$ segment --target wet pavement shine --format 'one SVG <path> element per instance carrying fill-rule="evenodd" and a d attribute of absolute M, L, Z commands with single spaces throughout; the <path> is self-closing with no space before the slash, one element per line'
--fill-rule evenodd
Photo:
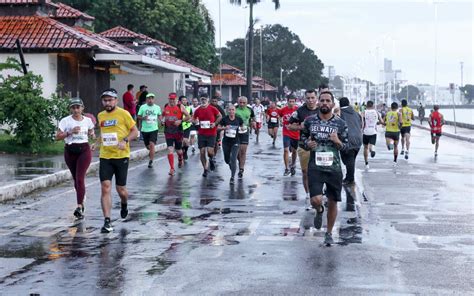
<path fill-rule="evenodd" d="M 304 227 L 311 224 L 314 212 L 305 210 L 305 197 L 299 170 L 296 176 L 283 176 L 281 137 L 275 148 L 271 146 L 269 137 L 263 133 L 260 144 L 250 143 L 244 179 L 229 186 L 229 170 L 222 160 L 222 152 L 218 152 L 218 168 L 204 180 L 198 154 L 192 155 L 186 165 L 172 177 L 168 176 L 168 164 L 165 154 L 159 154 L 153 169 L 148 169 L 146 161 L 131 163 L 128 181 L 130 215 L 124 220 L 119 218 L 120 200 L 114 191 L 112 216 L 114 233 L 100 234 L 103 219 L 100 207 L 100 186 L 97 175 L 87 177 L 86 219 L 79 223 L 74 221 L 75 195 L 70 182 L 0 206 L 0 295 L 201 295 L 205 294 L 346 295 L 418 295 L 445 294 L 466 295 L 474 293 L 473 268 L 474 255 L 473 240 L 473 144 L 442 137 L 439 157 L 434 160 L 428 132 L 413 128 L 410 161 L 400 159 L 397 168 L 392 167 L 391 154 L 383 146 L 383 135 L 379 134 L 377 156 L 370 160 L 370 170 L 364 170 L 362 153 L 358 156 L 357 187 L 345 187 L 333 236 L 337 244 L 330 247 L 322 245 L 325 221 L 322 231 Z"/>

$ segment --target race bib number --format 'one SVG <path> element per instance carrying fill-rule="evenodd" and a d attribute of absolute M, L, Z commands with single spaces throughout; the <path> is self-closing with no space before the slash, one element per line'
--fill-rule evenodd
<path fill-rule="evenodd" d="M 211 124 L 211 122 L 209 121 L 200 121 L 200 127 L 203 129 L 209 129 Z"/>
<path fill-rule="evenodd" d="M 272 117 L 270 120 L 271 123 L 278 123 L 278 118 Z"/>
<path fill-rule="evenodd" d="M 316 166 L 322 166 L 327 167 L 332 165 L 333 164 L 334 156 L 333 152 L 316 152 L 315 155 Z"/>
<path fill-rule="evenodd" d="M 117 133 L 103 133 L 102 136 L 102 145 L 105 146 L 117 146 L 118 144 L 118 137 Z"/>
<path fill-rule="evenodd" d="M 244 126 L 240 129 L 239 128 L 239 133 L 242 134 L 243 134 L 247 133 L 248 129 L 248 127 Z"/>
<path fill-rule="evenodd" d="M 157 122 L 157 117 L 147 116 L 146 122 L 149 124 L 153 124 Z"/>
<path fill-rule="evenodd" d="M 236 130 L 231 128 L 230 129 L 226 129 L 225 132 L 225 136 L 229 138 L 235 138 L 236 136 Z"/>

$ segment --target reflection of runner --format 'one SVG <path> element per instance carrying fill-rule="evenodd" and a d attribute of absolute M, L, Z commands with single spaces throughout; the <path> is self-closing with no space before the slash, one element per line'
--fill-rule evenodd
<path fill-rule="evenodd" d="M 94 125 L 91 119 L 83 115 L 84 107 L 82 100 L 79 98 L 74 98 L 70 100 L 69 107 L 71 115 L 64 118 L 59 122 L 58 130 L 56 134 L 56 140 L 64 140 L 65 143 L 64 154 L 65 161 L 70 171 L 74 181 L 74 185 L 76 192 L 77 206 L 73 214 L 78 219 L 84 218 L 84 203 L 86 190 L 85 185 L 85 175 L 92 159 L 91 148 L 88 143 L 89 137 L 95 138 L 94 129 Z"/>
<path fill-rule="evenodd" d="M 341 201 L 342 179 L 342 175 L 340 151 L 345 150 L 348 142 L 347 135 L 348 131 L 346 123 L 339 117 L 333 114 L 332 110 L 334 106 L 334 98 L 331 92 L 327 91 L 323 91 L 319 96 L 319 108 L 320 112 L 317 115 L 308 117 L 304 122 L 304 126 L 301 138 L 305 144 L 305 149 L 310 150 L 310 158 L 308 166 L 308 172 L 309 186 L 311 198 L 311 204 L 316 210 L 316 215 L 314 219 L 314 225 L 316 229 L 320 229 L 322 225 L 322 218 L 324 210 L 323 201 L 323 188 L 326 184 L 326 194 L 328 198 L 327 229 L 325 236 L 324 243 L 327 245 L 334 243 L 332 236 L 332 230 L 336 220 L 337 214 L 337 202 Z"/>
<path fill-rule="evenodd" d="M 279 124 L 279 109 L 276 108 L 276 105 L 274 101 L 271 101 L 269 107 L 266 111 L 266 115 L 268 128 L 268 133 L 273 139 L 272 144 L 275 145 L 276 137 L 277 139 Z"/>
<path fill-rule="evenodd" d="M 255 116 L 255 127 L 256 141 L 258 144 L 259 140 L 259 135 L 261 128 L 262 128 L 265 115 L 265 109 L 263 105 L 261 104 L 259 99 L 255 99 L 255 104 L 252 108 L 253 111 Z"/>
<path fill-rule="evenodd" d="M 289 120 L 291 116 L 295 113 L 298 108 L 295 104 L 297 99 L 293 97 L 289 97 L 287 101 L 288 101 L 288 105 L 279 110 L 279 114 L 282 119 L 283 129 L 283 141 L 284 151 L 283 155 L 284 163 L 285 167 L 284 176 L 288 176 L 291 172 L 291 176 L 294 176 L 296 173 L 296 167 L 295 169 L 297 155 L 298 143 L 300 136 L 300 132 L 297 130 L 289 130 L 288 127 L 290 123 Z M 291 152 L 291 165 L 289 165 L 289 156 Z"/>
<path fill-rule="evenodd" d="M 234 179 L 237 167 L 237 158 L 239 151 L 239 138 L 238 133 L 239 129 L 243 128 L 243 120 L 240 118 L 235 116 L 235 106 L 229 103 L 228 110 L 228 115 L 223 118 L 219 125 L 221 130 L 224 130 L 223 146 L 224 161 L 229 165 L 231 172 L 230 185 L 234 184 Z"/>
<path fill-rule="evenodd" d="M 110 219 L 112 206 L 111 193 L 111 181 L 113 176 L 115 176 L 116 189 L 121 199 L 121 209 L 120 213 L 122 218 L 126 218 L 128 214 L 128 209 L 127 205 L 128 199 L 128 192 L 126 186 L 130 152 L 130 148 L 129 141 L 136 139 L 138 132 L 135 122 L 128 112 L 117 106 L 117 92 L 113 89 L 109 89 L 104 92 L 101 97 L 105 111 L 98 113 L 98 120 L 100 127 L 100 141 L 101 139 L 99 173 L 101 184 L 101 201 L 104 218 L 104 225 L 101 229 L 101 233 L 108 233 L 113 230 Z"/>
<path fill-rule="evenodd" d="M 154 100 L 155 96 L 153 93 L 148 93 L 146 97 L 146 104 L 141 105 L 137 115 L 137 118 L 140 123 L 141 129 L 141 134 L 143 138 L 145 146 L 149 151 L 149 161 L 148 168 L 152 168 L 155 152 L 155 146 L 157 142 L 158 130 L 158 124 L 161 119 L 162 114 L 161 109 L 158 105 L 154 104 Z"/>
<path fill-rule="evenodd" d="M 402 123 L 402 118 L 401 114 L 397 111 L 398 109 L 398 105 L 395 101 L 391 105 L 391 111 L 387 112 L 385 119 L 385 124 L 386 128 L 385 137 L 388 150 L 392 150 L 393 148 L 394 154 L 394 161 L 393 165 L 396 166 L 397 162 L 398 154 L 398 144 L 400 136 L 400 127 Z"/>
<path fill-rule="evenodd" d="M 442 134 L 442 127 L 445 123 L 443 115 L 439 112 L 439 105 L 434 105 L 434 111 L 430 114 L 429 119 L 429 123 L 431 131 L 431 138 L 432 144 L 435 144 L 435 155 L 434 153 L 435 159 L 438 155 L 439 141 Z"/>
<path fill-rule="evenodd" d="M 244 95 L 237 100 L 239 105 L 236 109 L 236 116 L 241 118 L 244 124 L 244 128 L 241 130 L 239 130 L 239 138 L 240 143 L 239 156 L 238 158 L 239 162 L 239 170 L 238 177 L 243 178 L 244 169 L 246 160 L 246 155 L 249 142 L 249 127 L 251 126 L 255 127 L 255 123 L 254 120 L 255 116 L 252 109 L 247 106 L 247 99 Z"/>

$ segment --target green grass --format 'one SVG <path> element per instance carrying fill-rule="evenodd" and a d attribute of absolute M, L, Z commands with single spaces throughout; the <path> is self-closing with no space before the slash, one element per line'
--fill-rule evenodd
<path fill-rule="evenodd" d="M 13 137 L 9 135 L 0 134 L 0 152 L 15 154 L 33 154 L 32 152 L 30 148 L 17 144 L 12 141 Z M 50 143 L 45 143 L 41 145 L 38 152 L 34 154 L 49 155 L 58 155 L 63 153 L 64 149 L 64 141 L 57 141 Z"/>

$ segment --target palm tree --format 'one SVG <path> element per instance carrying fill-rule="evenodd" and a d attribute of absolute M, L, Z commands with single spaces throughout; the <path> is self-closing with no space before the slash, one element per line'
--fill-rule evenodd
<path fill-rule="evenodd" d="M 254 31 L 253 6 L 262 0 L 245 0 L 249 6 L 249 17 L 248 40 L 248 48 L 247 55 L 248 53 L 247 62 L 247 71 L 246 75 L 247 79 L 247 96 L 250 101 L 252 97 L 252 88 L 253 66 L 253 39 Z M 241 5 L 243 1 L 241 0 L 229 0 L 231 4 Z M 280 5 L 280 0 L 272 0 L 275 5 L 275 9 L 279 9 Z"/>

